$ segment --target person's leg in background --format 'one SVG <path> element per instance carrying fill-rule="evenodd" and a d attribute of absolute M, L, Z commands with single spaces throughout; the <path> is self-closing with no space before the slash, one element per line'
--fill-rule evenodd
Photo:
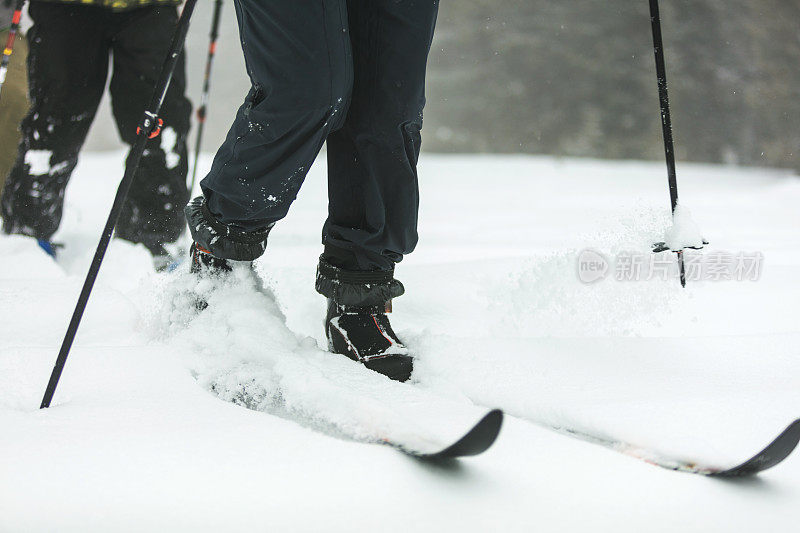
<path fill-rule="evenodd" d="M 108 69 L 108 46 L 104 38 L 105 11 L 97 7 L 32 2 L 28 11 L 34 23 L 28 34 L 30 49 L 27 62 L 28 70 L 30 109 L 20 125 L 21 135 L 17 159 L 4 187 L 1 201 L 4 233 L 24 234 L 48 242 L 58 228 L 61 220 L 65 190 L 103 93 Z"/>
<path fill-rule="evenodd" d="M 188 202 L 189 196 L 186 180 L 188 168 L 186 139 L 190 125 L 191 105 L 185 95 L 186 83 L 185 60 L 182 54 L 165 97 L 160 116 L 165 123 L 160 135 L 148 141 L 116 229 L 116 236 L 132 242 L 144 244 L 153 255 L 157 267 L 164 267 L 170 259 L 163 245 L 175 242 L 180 236 L 185 226 L 182 207 Z M 108 36 L 112 43 L 113 57 L 113 72 L 110 84 L 112 109 L 122 139 L 129 145 L 135 144 L 137 137 L 136 129 L 149 102 L 166 56 L 178 17 L 176 7 L 145 7 L 117 13 L 109 13 Z"/>

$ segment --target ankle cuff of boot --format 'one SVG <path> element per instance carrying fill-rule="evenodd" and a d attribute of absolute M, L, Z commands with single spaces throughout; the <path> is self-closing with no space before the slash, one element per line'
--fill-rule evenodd
<path fill-rule="evenodd" d="M 394 271 L 350 271 L 341 269 L 320 258 L 318 267 L 315 287 L 318 293 L 333 300 L 337 304 L 350 307 L 377 306 L 382 307 L 390 300 L 403 294 L 404 290 L 403 284 L 394 278 Z"/>
<path fill-rule="evenodd" d="M 185 214 L 193 240 L 217 258 L 241 261 L 253 261 L 262 255 L 266 247 L 268 235 L 272 225 L 260 231 L 254 232 L 245 232 L 231 227 L 218 221 L 210 211 L 204 198 L 200 196 L 191 201 L 185 208 Z"/>

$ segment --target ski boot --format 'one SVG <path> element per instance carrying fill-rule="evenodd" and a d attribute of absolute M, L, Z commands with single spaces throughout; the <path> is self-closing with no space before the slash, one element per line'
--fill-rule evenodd
<path fill-rule="evenodd" d="M 53 259 L 57 259 L 59 249 L 63 247 L 63 245 L 51 242 L 51 241 L 43 239 L 37 239 L 37 243 L 39 247 Z"/>
<path fill-rule="evenodd" d="M 207 274 L 220 276 L 233 270 L 227 260 L 215 256 L 208 250 L 193 242 L 189 251 L 191 263 L 190 268 L 190 272 L 194 274 Z"/>
<path fill-rule="evenodd" d="M 407 349 L 398 338 L 392 328 L 387 315 L 390 306 L 347 306 L 338 304 L 329 297 L 325 325 L 325 330 L 331 352 L 343 355 L 363 364 L 369 369 L 387 376 L 393 380 L 403 382 L 408 380 L 413 370 L 413 360 Z"/>
<path fill-rule="evenodd" d="M 246 276 L 257 277 L 252 268 L 252 262 L 262 255 L 266 247 L 268 234 L 274 224 L 270 224 L 259 231 L 246 232 L 219 222 L 211 212 L 204 198 L 200 196 L 191 201 L 186 207 L 184 211 L 193 241 L 190 248 L 191 272 L 201 277 L 236 280 L 241 268 L 246 268 Z M 205 309 L 208 303 L 201 300 L 198 304 L 198 309 Z M 262 284 L 254 279 L 254 285 L 259 286 Z"/>
<path fill-rule="evenodd" d="M 391 327 L 387 314 L 391 309 L 391 299 L 404 293 L 403 285 L 394 278 L 394 271 L 359 271 L 340 268 L 330 263 L 323 254 L 319 261 L 315 289 L 328 299 L 327 315 L 325 322 L 325 330 L 331 352 L 343 355 L 363 364 L 369 369 L 385 375 L 391 379 L 399 381 L 408 381 L 413 369 L 413 360 Z"/>
<path fill-rule="evenodd" d="M 189 250 L 191 264 L 190 265 L 190 272 L 196 276 L 203 277 L 211 277 L 220 279 L 232 272 L 232 268 L 226 260 L 215 256 L 195 242 L 193 242 Z M 209 307 L 205 297 L 198 294 L 195 297 L 195 307 L 198 311 L 202 311 Z"/>

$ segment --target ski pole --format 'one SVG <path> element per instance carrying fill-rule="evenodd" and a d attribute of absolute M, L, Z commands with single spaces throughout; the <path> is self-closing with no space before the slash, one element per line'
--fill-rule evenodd
<path fill-rule="evenodd" d="M 189 26 L 189 22 L 197 0 L 187 0 L 176 26 L 167 56 L 164 62 L 150 102 L 143 115 L 140 124 L 137 128 L 137 139 L 130 153 L 124 175 L 119 186 L 110 212 L 80 294 L 44 395 L 40 408 L 49 408 L 71 347 L 117 221 L 127 196 L 148 140 L 157 136 L 160 132 L 163 122 L 158 116 L 160 111 L 185 41 Z"/>
<path fill-rule="evenodd" d="M 222 0 L 216 0 L 214 9 L 213 18 L 210 34 L 210 40 L 205 70 L 201 103 L 197 111 L 198 127 L 195 149 L 195 158 L 189 191 L 193 190 L 195 185 L 203 133 L 210 90 L 210 78 L 211 70 L 216 49 L 220 19 L 222 8 Z"/>
<path fill-rule="evenodd" d="M 673 139 L 669 105 L 661 29 L 658 0 L 649 0 L 657 79 L 665 153 L 671 204 L 671 210 L 673 217 L 678 201 L 678 194 L 675 165 Z M 681 286 L 685 287 L 686 282 L 683 250 L 676 250 L 679 265 Z"/>
<path fill-rule="evenodd" d="M 18 0 L 13 14 L 12 21 L 9 31 L 6 44 L 3 52 L 2 59 L 0 59 L 0 95 L 7 75 L 9 64 L 20 23 L 22 11 L 25 1 L 26 0 Z"/>

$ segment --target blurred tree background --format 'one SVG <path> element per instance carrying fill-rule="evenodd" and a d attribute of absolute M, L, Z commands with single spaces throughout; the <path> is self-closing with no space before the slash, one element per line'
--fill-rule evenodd
<path fill-rule="evenodd" d="M 459 0 L 442 3 L 436 41 L 430 62 L 425 148 L 432 151 L 459 152 L 514 152 L 610 158 L 663 159 L 648 1 L 621 0 L 558 2 L 550 0 Z M 662 23 L 677 156 L 685 160 L 760 165 L 800 167 L 800 0 L 661 0 Z"/>
<path fill-rule="evenodd" d="M 423 149 L 427 151 L 524 153 L 628 159 L 663 159 L 663 155 L 648 0 L 443 0 L 429 66 Z M 692 161 L 800 168 L 800 0 L 660 0 L 677 158 Z M 217 60 L 213 72 L 211 103 L 204 148 L 212 152 L 224 138 L 232 118 L 248 88 L 231 1 L 226 1 Z M 198 103 L 213 2 L 199 2 L 187 43 L 190 98 Z M 117 137 L 106 105 L 92 134 L 91 148 L 106 148 Z"/>

